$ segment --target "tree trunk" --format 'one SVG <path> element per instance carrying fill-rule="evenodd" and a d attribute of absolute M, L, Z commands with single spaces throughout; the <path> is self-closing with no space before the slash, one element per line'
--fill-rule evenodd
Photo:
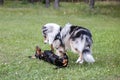
<path fill-rule="evenodd" d="M 3 5 L 4 4 L 4 0 L 0 0 L 0 5 Z"/>
<path fill-rule="evenodd" d="M 89 0 L 84 0 L 84 2 L 88 4 L 89 2 Z"/>
<path fill-rule="evenodd" d="M 95 4 L 95 0 L 89 0 L 89 5 L 91 9 L 93 9 Z"/>
<path fill-rule="evenodd" d="M 33 2 L 34 4 L 34 0 L 30 0 L 32 4 Z"/>
<path fill-rule="evenodd" d="M 50 0 L 45 0 L 45 6 L 48 8 L 50 5 Z"/>
<path fill-rule="evenodd" d="M 30 3 L 39 2 L 41 1 L 39 0 L 28 0 Z"/>
<path fill-rule="evenodd" d="M 54 5 L 55 8 L 59 8 L 59 0 L 55 0 Z"/>

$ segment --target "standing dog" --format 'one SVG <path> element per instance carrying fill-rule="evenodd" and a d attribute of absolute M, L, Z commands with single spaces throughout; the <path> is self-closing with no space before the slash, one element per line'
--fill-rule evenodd
<path fill-rule="evenodd" d="M 60 68 L 67 67 L 68 63 L 68 57 L 65 52 L 64 54 L 63 52 L 62 57 L 60 57 L 54 54 L 51 50 L 47 50 L 41 51 L 41 47 L 40 49 L 37 45 L 36 48 L 35 55 L 33 56 L 29 56 L 29 58 L 37 58 L 41 60 L 43 60 L 47 62 L 57 66 L 57 68 Z"/>
<path fill-rule="evenodd" d="M 44 43 L 46 44 L 47 42 L 50 46 L 51 44 L 51 50 L 54 51 L 53 44 L 54 39 L 59 32 L 60 34 L 61 29 L 60 25 L 53 23 L 47 23 L 49 24 L 45 24 L 42 29 L 42 33 L 44 38 Z"/>
<path fill-rule="evenodd" d="M 87 29 L 79 26 L 75 26 L 71 24 L 66 24 L 64 28 L 63 26 L 62 30 L 58 24 L 57 27 L 55 23 L 50 24 L 52 23 L 47 23 L 49 24 L 44 25 L 42 29 L 43 36 L 46 38 L 49 37 L 48 40 L 48 44 L 51 40 L 51 48 L 53 51 L 53 48 L 56 49 L 58 55 L 61 56 L 61 54 L 65 52 L 65 51 L 69 49 L 73 51 L 74 52 L 79 54 L 79 56 L 76 62 L 76 63 L 80 63 L 81 64 L 85 61 L 91 63 L 95 62 L 95 61 L 92 55 L 92 49 L 91 51 L 92 43 L 92 37 L 91 32 Z M 52 36 L 48 36 L 49 34 L 54 35 L 54 36 L 50 37 Z M 52 41 L 51 39 L 52 37 Z"/>

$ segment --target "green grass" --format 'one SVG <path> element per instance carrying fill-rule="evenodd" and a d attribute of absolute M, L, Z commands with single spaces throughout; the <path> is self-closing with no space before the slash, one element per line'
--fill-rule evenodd
<path fill-rule="evenodd" d="M 90 10 L 88 6 L 89 5 L 87 5 L 83 3 L 61 3 L 61 6 L 59 10 L 55 10 L 52 5 L 52 3 L 50 8 L 44 8 L 44 5 L 40 3 L 33 4 L 21 4 L 21 2 L 5 2 L 5 6 L 0 6 L 0 80 L 119 80 L 120 78 L 120 35 L 120 3 L 111 2 L 107 3 L 103 2 L 97 2 L 94 10 Z M 68 53 L 69 57 L 69 64 L 67 68 L 63 69 L 54 70 L 54 66 L 39 60 L 29 59 L 27 56 L 33 55 L 35 50 L 35 45 L 39 45 L 41 46 L 43 50 L 48 49 L 50 49 L 49 45 L 47 45 L 43 44 L 43 40 L 41 32 L 41 26 L 49 22 L 54 22 L 59 24 L 62 26 L 69 22 L 76 25 L 80 25 L 90 29 L 93 35 L 93 55 L 95 58 L 96 62 L 93 64 L 89 64 L 85 63 L 82 65 L 76 64 L 75 62 L 78 56 L 69 51 Z"/>

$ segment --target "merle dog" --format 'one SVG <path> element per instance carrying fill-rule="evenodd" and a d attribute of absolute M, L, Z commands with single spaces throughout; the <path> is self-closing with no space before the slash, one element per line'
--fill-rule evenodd
<path fill-rule="evenodd" d="M 66 51 L 70 50 L 75 53 L 77 53 L 79 57 L 78 58 L 76 61 L 76 63 L 78 63 L 82 64 L 84 61 L 90 63 L 94 63 L 95 61 L 95 60 L 92 54 L 92 43 L 93 45 L 92 35 L 91 31 L 86 28 L 85 28 L 81 26 L 79 26 L 73 25 L 69 23 L 67 24 L 63 27 L 61 27 L 55 23 L 48 23 L 44 25 L 42 29 L 42 33 L 44 38 L 44 42 L 47 43 L 49 43 L 51 46 L 51 50 L 55 50 L 54 49 L 56 50 L 56 54 L 59 56 L 61 56 L 61 53 L 65 53 Z"/>

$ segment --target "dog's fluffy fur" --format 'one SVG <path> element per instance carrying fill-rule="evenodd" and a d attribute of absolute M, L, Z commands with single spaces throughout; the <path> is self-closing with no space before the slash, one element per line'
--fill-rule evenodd
<path fill-rule="evenodd" d="M 42 29 L 42 33 L 44 37 L 44 43 L 49 43 L 51 45 L 52 44 L 54 39 L 57 33 L 58 34 L 59 33 L 61 28 L 60 29 L 60 25 L 53 23 L 47 23 L 49 24 L 45 24 Z"/>
<path fill-rule="evenodd" d="M 79 58 L 77 59 L 76 63 L 83 63 L 85 61 L 91 63 L 95 62 L 95 61 L 92 55 L 92 51 L 91 49 L 93 41 L 92 43 L 92 37 L 91 32 L 87 29 L 80 26 L 75 26 L 71 24 L 69 24 L 69 23 L 65 25 L 62 29 L 61 31 L 61 27 L 58 25 L 54 23 L 49 23 L 45 25 L 44 25 L 42 29 L 43 36 L 46 38 L 47 38 L 47 43 L 48 43 L 53 47 L 50 47 L 56 49 L 57 53 L 59 56 L 67 50 L 69 49 L 73 51 L 74 52 L 79 54 Z M 46 40 L 45 41 L 46 43 Z"/>

